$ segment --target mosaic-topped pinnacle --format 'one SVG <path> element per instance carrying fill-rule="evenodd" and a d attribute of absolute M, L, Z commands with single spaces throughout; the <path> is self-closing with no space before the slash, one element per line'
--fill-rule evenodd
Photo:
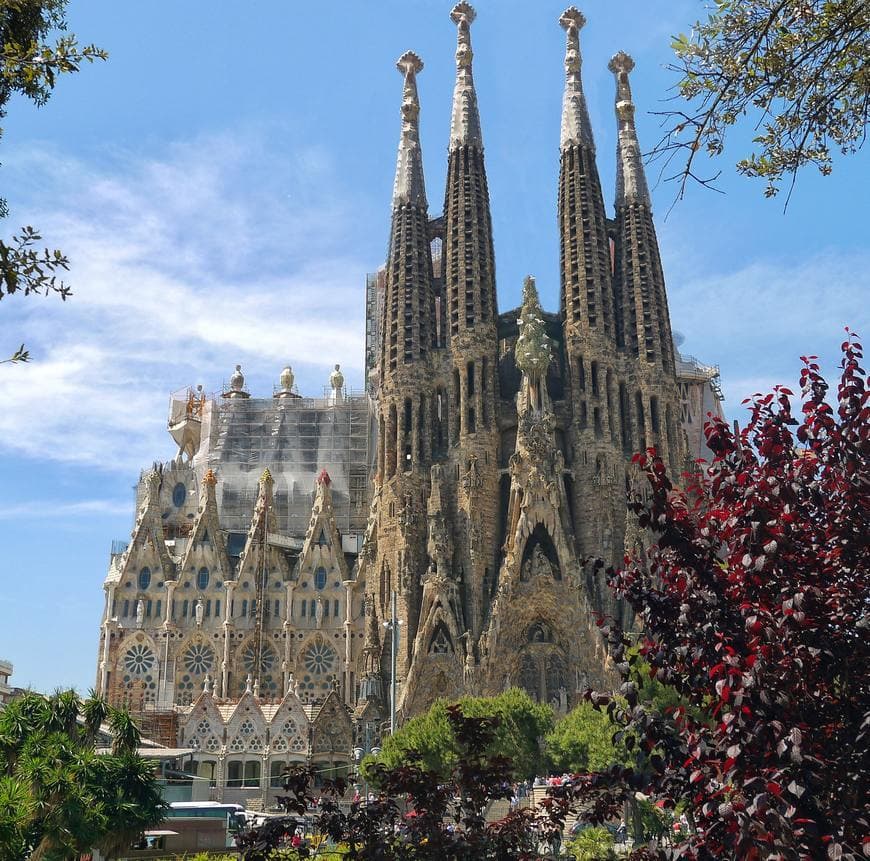
<path fill-rule="evenodd" d="M 465 0 L 462 0 L 454 6 L 450 13 L 451 20 L 458 24 L 464 22 L 470 25 L 476 19 L 476 12 L 473 6 Z"/>
<path fill-rule="evenodd" d="M 424 66 L 422 59 L 414 51 L 408 50 L 397 60 L 396 65 L 397 69 L 406 77 L 410 74 L 415 74 L 421 72 Z"/>
<path fill-rule="evenodd" d="M 615 108 L 618 124 L 616 205 L 620 206 L 631 202 L 641 203 L 649 207 L 651 202 L 645 175 L 634 119 L 635 108 L 630 87 L 629 74 L 635 67 L 634 61 L 627 53 L 620 51 L 612 57 L 607 68 L 615 75 L 616 83 Z"/>
<path fill-rule="evenodd" d="M 416 204 L 425 208 L 427 204 L 422 163 L 422 155 L 419 138 L 419 116 L 420 108 L 415 76 L 423 69 L 423 62 L 414 51 L 405 51 L 395 65 L 404 78 L 402 105 L 401 104 L 402 126 L 398 151 L 393 200 L 394 207 L 410 203 Z"/>
<path fill-rule="evenodd" d="M 215 474 L 211 468 L 209 468 L 204 475 L 202 481 L 203 485 L 210 486 L 214 487 L 217 483 L 217 479 Z"/>
<path fill-rule="evenodd" d="M 259 480 L 260 484 L 269 484 L 273 483 L 273 479 L 271 474 L 268 468 L 265 468 Z"/>
<path fill-rule="evenodd" d="M 450 150 L 466 145 L 482 147 L 482 137 L 476 95 L 472 73 L 473 52 L 471 44 L 470 26 L 476 17 L 476 12 L 470 4 L 463 0 L 454 6 L 450 14 L 451 19 L 457 26 L 457 43 L 456 56 L 457 72 L 452 111 L 450 146 Z"/>
<path fill-rule="evenodd" d="M 545 324 L 534 277 L 529 275 L 524 279 L 523 300 L 518 321 L 519 334 L 515 347 L 515 359 L 517 367 L 528 376 L 541 377 L 545 375 L 551 360 L 552 353 L 550 340 L 546 333 Z"/>
<path fill-rule="evenodd" d="M 579 32 L 586 23 L 584 15 L 575 7 L 571 6 L 563 12 L 559 19 L 560 24 L 566 32 L 566 51 L 565 58 L 566 80 L 563 101 L 560 142 L 560 148 L 564 150 L 572 146 L 581 145 L 588 146 L 594 154 L 594 144 L 588 112 L 582 87 L 581 70 L 582 62 L 579 39 Z"/>
<path fill-rule="evenodd" d="M 635 63 L 632 57 L 625 52 L 620 51 L 612 57 L 608 64 L 608 69 L 612 72 L 616 74 L 620 72 L 630 73 L 635 68 Z"/>
<path fill-rule="evenodd" d="M 563 29 L 570 32 L 571 30 L 578 31 L 586 25 L 586 19 L 582 12 L 574 6 L 570 6 L 560 15 L 559 22 Z"/>

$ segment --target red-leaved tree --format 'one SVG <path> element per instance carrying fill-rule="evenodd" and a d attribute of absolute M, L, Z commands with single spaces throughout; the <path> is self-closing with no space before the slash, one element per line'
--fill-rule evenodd
<path fill-rule="evenodd" d="M 588 697 L 624 727 L 624 738 L 637 752 L 637 767 L 603 775 L 579 776 L 566 792 L 574 802 L 597 799 L 601 818 L 615 814 L 622 800 L 638 789 L 670 804 L 687 801 L 693 828 L 681 845 L 660 849 L 656 857 L 751 859 L 844 859 L 870 856 L 870 511 L 870 404 L 860 342 L 850 332 L 842 346 L 842 372 L 833 407 L 815 357 L 803 357 L 801 415 L 793 415 L 790 391 L 782 387 L 750 400 L 750 421 L 737 436 L 718 418 L 705 427 L 713 457 L 683 489 L 674 489 L 653 449 L 635 458 L 652 488 L 649 500 L 634 499 L 631 507 L 656 541 L 641 559 L 626 559 L 625 569 L 611 573 L 611 586 L 637 611 L 642 631 L 638 658 L 627 635 L 615 626 L 604 627 L 625 680 L 620 700 L 588 691 Z M 631 673 L 641 659 L 652 677 L 676 689 L 689 705 L 660 713 L 641 702 Z"/>

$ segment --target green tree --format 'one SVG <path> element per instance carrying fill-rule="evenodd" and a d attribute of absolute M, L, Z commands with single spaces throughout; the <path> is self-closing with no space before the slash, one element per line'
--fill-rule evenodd
<path fill-rule="evenodd" d="M 864 0 L 716 0 L 706 21 L 696 23 L 691 35 L 678 35 L 672 43 L 678 61 L 669 68 L 680 76 L 676 89 L 686 106 L 661 112 L 666 133 L 650 155 L 664 159 L 665 169 L 675 157 L 680 165 L 676 174 L 681 199 L 689 180 L 711 185 L 720 174 L 703 178 L 694 164 L 701 151 L 714 158 L 723 153 L 727 132 L 743 118 L 753 131 L 751 152 L 736 164 L 741 175 L 766 179 L 766 196 L 776 195 L 784 178 L 791 177 L 789 195 L 800 168 L 814 163 L 824 176 L 832 171 L 832 149 L 844 154 L 856 152 L 865 141 L 870 101 L 870 5 Z"/>
<path fill-rule="evenodd" d="M 107 58 L 106 52 L 93 45 L 80 46 L 74 35 L 65 33 L 67 0 L 0 0 L 0 111 L 0 121 L 6 116 L 6 106 L 11 96 L 16 92 L 40 106 L 46 103 L 59 75 L 78 71 L 83 63 Z M 0 239 L 0 299 L 19 292 L 24 295 L 57 293 L 64 301 L 70 294 L 70 289 L 58 276 L 69 267 L 69 260 L 60 250 L 40 249 L 41 236 L 38 230 L 29 225 L 19 229 L 9 242 Z M 10 357 L 1 362 L 27 362 L 31 356 L 22 344 Z M 6 200 L 0 196 L 0 219 L 9 215 Z M 52 31 L 60 34 L 53 45 L 46 42 Z M 0 126 L 0 138 L 5 129 Z"/>
<path fill-rule="evenodd" d="M 109 707 L 94 695 L 83 701 L 74 691 L 62 691 L 47 698 L 30 692 L 13 701 L 0 715 L 0 755 L 4 764 L 0 773 L 0 856 L 5 860 L 57 861 L 72 858 L 95 847 L 110 858 L 128 846 L 142 830 L 162 821 L 165 806 L 153 773 L 153 763 L 138 757 L 139 732 L 127 714 Z M 97 748 L 107 733 L 110 737 L 111 753 L 97 753 Z"/>
<path fill-rule="evenodd" d="M 612 741 L 617 728 L 611 721 L 607 714 L 595 709 L 590 703 L 584 701 L 558 722 L 546 738 L 547 758 L 554 771 L 576 773 L 607 770 L 613 764 L 627 761 L 625 748 L 622 744 Z"/>
<path fill-rule="evenodd" d="M 541 742 L 553 727 L 553 713 L 550 707 L 534 702 L 524 690 L 512 689 L 493 697 L 464 697 L 458 701 L 464 715 L 469 718 L 497 717 L 498 721 L 492 741 L 485 752 L 489 756 L 504 755 L 512 761 L 515 776 L 525 778 L 541 772 L 544 765 Z M 459 747 L 448 717 L 448 702 L 440 699 L 425 713 L 409 720 L 394 735 L 387 738 L 377 760 L 389 768 L 395 768 L 406 762 L 410 750 L 419 755 L 423 767 L 444 776 L 448 775 L 457 764 L 459 757 Z"/>
<path fill-rule="evenodd" d="M 609 861 L 617 857 L 614 850 L 614 839 L 608 829 L 603 827 L 592 827 L 584 830 L 567 841 L 566 847 L 568 854 L 574 857 L 575 861 Z"/>

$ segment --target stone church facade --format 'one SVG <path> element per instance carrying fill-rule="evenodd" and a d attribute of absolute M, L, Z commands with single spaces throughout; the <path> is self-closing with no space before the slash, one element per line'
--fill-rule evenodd
<path fill-rule="evenodd" d="M 608 686 L 613 677 L 594 621 L 597 613 L 621 614 L 589 559 L 616 562 L 642 538 L 625 515 L 631 453 L 655 445 L 674 476 L 704 451 L 700 430 L 705 406 L 718 411 L 716 370 L 680 356 L 674 345 L 660 257 L 636 131 L 630 84 L 631 58 L 621 52 L 612 59 L 618 139 L 615 215 L 606 211 L 580 75 L 582 14 L 571 6 L 559 19 L 567 38 L 557 210 L 561 252 L 560 312 L 543 312 L 533 278 L 526 279 L 521 308 L 499 314 L 482 130 L 473 78 L 472 6 L 462 1 L 450 13 L 457 30 L 456 71 L 444 207 L 435 218 L 428 210 L 419 135 L 418 56 L 408 51 L 397 62 L 403 81 L 400 134 L 388 254 L 371 307 L 367 391 L 349 392 L 338 365 L 322 397 L 300 397 L 286 367 L 271 398 L 250 397 L 240 367 L 216 397 L 191 389 L 171 400 L 169 430 L 178 447 L 176 458 L 142 473 L 137 491 L 137 514 L 130 542 L 113 547 L 100 634 L 97 690 L 160 727 L 164 739 L 192 749 L 217 786 L 268 786 L 279 763 L 319 760 L 334 769 L 348 763 L 355 738 L 377 738 L 387 714 L 394 665 L 399 721 L 421 712 L 439 697 L 495 693 L 515 685 L 564 712 L 588 684 Z M 386 628 L 395 603 L 399 630 L 396 655 Z"/>

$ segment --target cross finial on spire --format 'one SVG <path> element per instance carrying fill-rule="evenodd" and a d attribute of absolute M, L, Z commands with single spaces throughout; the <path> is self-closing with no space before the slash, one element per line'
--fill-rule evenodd
<path fill-rule="evenodd" d="M 412 51 L 407 51 L 397 60 L 396 67 L 404 76 L 403 97 L 401 108 L 402 126 L 398 154 L 393 199 L 393 207 L 411 202 L 425 208 L 427 204 L 422 164 L 422 156 L 419 138 L 419 116 L 420 108 L 415 76 L 423 69 L 423 63 L 419 56 Z"/>
<path fill-rule="evenodd" d="M 466 0 L 462 0 L 453 7 L 450 15 L 451 19 L 457 26 L 457 46 L 456 53 L 457 75 L 454 94 L 451 128 L 450 150 L 465 145 L 474 145 L 482 148 L 482 137 L 475 89 L 472 74 L 473 49 L 471 45 L 470 26 L 477 16 L 474 8 Z"/>
<path fill-rule="evenodd" d="M 615 109 L 618 121 L 617 176 L 616 201 L 617 206 L 631 202 L 640 202 L 650 207 L 651 203 L 643 166 L 634 118 L 635 110 L 630 87 L 629 74 L 635 67 L 634 61 L 627 53 L 620 51 L 612 57 L 607 68 L 615 75 L 616 83 Z"/>
<path fill-rule="evenodd" d="M 560 16 L 559 23 L 566 32 L 566 51 L 565 58 L 566 80 L 563 103 L 560 146 L 563 150 L 573 145 L 586 145 L 594 151 L 594 144 L 591 127 L 582 87 L 581 72 L 581 56 L 579 38 L 579 32 L 586 23 L 584 15 L 575 6 L 570 6 Z"/>

